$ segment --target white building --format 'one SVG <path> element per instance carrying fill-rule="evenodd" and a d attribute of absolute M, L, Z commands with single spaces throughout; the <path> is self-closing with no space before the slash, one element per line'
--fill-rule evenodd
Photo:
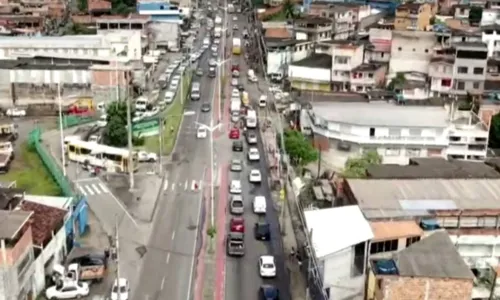
<path fill-rule="evenodd" d="M 434 32 L 412 31 L 393 31 L 392 36 L 391 54 L 389 66 L 389 72 L 388 77 L 390 78 L 395 77 L 397 73 L 404 72 L 411 72 L 428 73 L 429 65 L 436 42 L 436 38 Z"/>
<path fill-rule="evenodd" d="M 348 157 L 359 156 L 366 151 L 375 150 L 382 157 L 385 164 L 408 164 L 411 157 L 440 157 L 473 160 L 482 160 L 486 159 L 488 130 L 481 125 L 471 123 L 469 112 L 457 111 L 453 108 L 447 107 L 421 106 L 402 106 L 384 102 L 367 103 L 363 102 L 348 103 L 342 102 L 313 102 L 311 110 L 303 110 L 301 114 L 301 125 L 304 132 L 314 134 L 315 143 L 324 150 L 323 155 L 324 159 L 331 157 L 336 167 L 342 168 Z"/>
<path fill-rule="evenodd" d="M 91 56 L 97 58 L 122 57 L 127 60 L 137 60 L 141 58 L 142 54 L 142 39 L 140 31 L 119 31 L 117 32 L 110 32 L 100 35 L 55 36 L 36 36 L 32 37 L 28 36 L 0 37 L 0 59 L 13 59 L 17 57 L 36 54 L 53 54 L 64 55 L 68 57 L 72 57 Z"/>
<path fill-rule="evenodd" d="M 500 25 L 498 24 L 493 24 L 491 25 L 483 26 L 481 29 L 481 38 L 484 43 L 486 43 L 488 51 L 488 57 L 492 57 L 497 59 L 500 58 Z"/>
<path fill-rule="evenodd" d="M 359 205 L 304 211 L 307 228 L 310 234 L 323 287 L 332 300 L 355 299 L 362 298 L 364 292 L 365 280 L 366 261 L 368 254 L 368 243 L 373 237 L 372 229 L 360 210 Z"/>
<path fill-rule="evenodd" d="M 313 43 L 309 41 L 300 41 L 289 39 L 291 40 L 270 41 L 266 41 L 267 55 L 267 74 L 271 76 L 275 74 L 282 77 L 288 72 L 288 66 L 293 62 L 301 60 L 310 55 L 313 51 Z"/>

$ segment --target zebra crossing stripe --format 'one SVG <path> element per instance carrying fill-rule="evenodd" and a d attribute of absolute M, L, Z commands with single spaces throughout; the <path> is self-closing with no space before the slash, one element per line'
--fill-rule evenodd
<path fill-rule="evenodd" d="M 90 195 L 94 195 L 95 194 L 94 191 L 89 187 L 91 186 L 86 185 L 85 187 L 89 193 Z"/>
<path fill-rule="evenodd" d="M 102 183 L 99 183 L 99 187 L 101 188 L 104 193 L 109 193 L 109 191 L 106 186 Z"/>
<path fill-rule="evenodd" d="M 81 188 L 83 187 L 79 185 L 77 186 L 79 191 L 84 195 L 87 195 L 86 191 L 84 190 L 86 189 Z"/>
<path fill-rule="evenodd" d="M 96 194 L 100 194 L 101 191 L 99 190 L 98 186 L 97 186 L 94 184 L 93 184 L 90 186 L 94 189 L 92 190 L 95 190 Z"/>

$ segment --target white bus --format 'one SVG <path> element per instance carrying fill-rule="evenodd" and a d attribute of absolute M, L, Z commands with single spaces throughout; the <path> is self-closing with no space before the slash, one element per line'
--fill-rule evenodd
<path fill-rule="evenodd" d="M 256 111 L 254 110 L 249 109 L 247 112 L 246 119 L 246 127 L 248 128 L 252 128 L 252 129 L 257 127 L 257 118 Z"/>
<path fill-rule="evenodd" d="M 100 167 L 111 173 L 124 172 L 129 172 L 129 157 L 130 153 L 127 149 L 117 148 L 95 143 L 96 142 L 88 142 L 80 140 L 71 140 L 68 144 L 67 149 L 68 159 L 75 162 L 82 163 L 87 163 L 92 166 Z M 133 161 L 133 170 L 136 171 L 138 167 L 137 160 L 137 154 L 134 152 L 132 157 Z"/>

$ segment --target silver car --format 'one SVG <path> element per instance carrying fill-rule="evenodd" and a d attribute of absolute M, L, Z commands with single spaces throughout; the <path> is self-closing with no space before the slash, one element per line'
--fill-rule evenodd
<path fill-rule="evenodd" d="M 244 213 L 244 208 L 243 197 L 240 195 L 233 195 L 231 196 L 230 207 L 230 213 L 236 215 L 240 215 Z"/>
<path fill-rule="evenodd" d="M 231 171 L 236 172 L 241 172 L 243 168 L 243 164 L 241 160 L 239 160 L 235 159 L 231 161 L 231 168 L 230 166 Z"/>

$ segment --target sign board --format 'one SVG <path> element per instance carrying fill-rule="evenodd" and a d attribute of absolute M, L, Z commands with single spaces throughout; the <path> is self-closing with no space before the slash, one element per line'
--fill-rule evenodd
<path fill-rule="evenodd" d="M 151 136 L 158 135 L 159 133 L 159 118 L 155 118 L 151 119 L 146 119 L 135 122 L 132 126 L 132 131 L 135 136 Z"/>

